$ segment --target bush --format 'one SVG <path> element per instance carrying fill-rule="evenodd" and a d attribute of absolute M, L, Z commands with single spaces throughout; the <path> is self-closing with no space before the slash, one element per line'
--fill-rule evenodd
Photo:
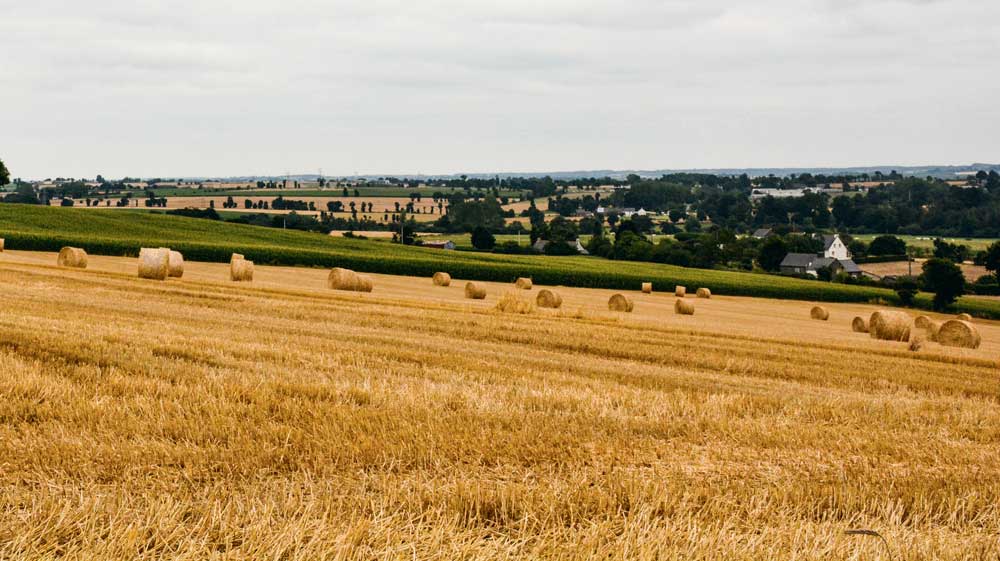
<path fill-rule="evenodd" d="M 495 246 L 493 250 L 494 253 L 503 254 L 510 254 L 514 255 L 519 254 L 532 254 L 536 252 L 529 246 L 523 246 L 512 240 L 501 243 Z"/>
<path fill-rule="evenodd" d="M 905 306 L 912 306 L 915 298 L 918 292 L 919 287 L 917 281 L 911 277 L 902 277 L 896 282 L 895 289 L 901 303 Z"/>

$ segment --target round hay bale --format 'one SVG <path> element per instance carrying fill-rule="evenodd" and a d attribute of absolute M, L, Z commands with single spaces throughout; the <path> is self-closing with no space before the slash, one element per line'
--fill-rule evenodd
<path fill-rule="evenodd" d="M 548 289 L 543 289 L 538 292 L 536 303 L 539 308 L 550 308 L 557 309 L 562 306 L 562 297 L 557 293 Z"/>
<path fill-rule="evenodd" d="M 684 298 L 686 295 L 686 287 L 678 285 L 675 288 L 675 296 L 679 298 Z"/>
<path fill-rule="evenodd" d="M 642 293 L 648 294 L 652 293 L 653 287 L 652 283 L 650 282 L 643 282 L 641 285 L 641 289 Z"/>
<path fill-rule="evenodd" d="M 528 290 L 532 290 L 533 283 L 531 278 L 520 277 L 516 279 L 515 284 L 516 288 L 521 289 Z"/>
<path fill-rule="evenodd" d="M 370 278 L 362 276 L 352 270 L 341 268 L 333 268 L 328 276 L 328 287 L 332 289 L 338 290 L 360 292 L 371 292 L 373 287 L 373 283 Z"/>
<path fill-rule="evenodd" d="M 60 250 L 57 261 L 59 266 L 77 268 L 87 268 L 88 262 L 88 257 L 86 252 L 82 248 L 64 247 Z"/>
<path fill-rule="evenodd" d="M 465 286 L 464 292 L 467 299 L 485 299 L 486 295 L 486 291 L 485 287 L 476 283 L 472 282 L 468 282 Z"/>
<path fill-rule="evenodd" d="M 907 342 L 910 338 L 911 330 L 911 321 L 909 315 L 903 312 L 884 310 L 879 310 L 872 314 L 869 321 L 869 333 L 872 338 L 883 340 Z"/>
<path fill-rule="evenodd" d="M 815 320 L 827 321 L 829 318 L 829 311 L 825 307 L 819 306 L 815 306 L 811 309 L 810 314 L 811 318 Z"/>
<path fill-rule="evenodd" d="M 443 272 L 437 272 L 432 276 L 432 281 L 435 286 L 440 286 L 445 287 L 449 286 L 451 282 L 451 278 L 450 274 Z"/>
<path fill-rule="evenodd" d="M 981 337 L 977 329 L 971 322 L 959 320 L 949 320 L 942 324 L 937 334 L 937 342 L 942 345 L 947 346 L 975 349 L 979 347 L 981 343 Z"/>
<path fill-rule="evenodd" d="M 923 348 L 925 341 L 925 337 L 920 334 L 916 334 L 911 338 L 909 346 L 909 350 L 913 352 L 917 352 Z"/>
<path fill-rule="evenodd" d="M 169 269 L 170 250 L 166 248 L 141 248 L 139 253 L 138 262 L 138 277 L 143 279 L 164 280 L 168 277 Z"/>
<path fill-rule="evenodd" d="M 231 262 L 234 260 L 241 260 L 245 259 L 244 255 L 235 253 L 234 252 L 231 256 Z"/>
<path fill-rule="evenodd" d="M 931 320 L 924 329 L 926 330 L 927 338 L 931 341 L 937 341 L 939 332 L 942 324 Z"/>
<path fill-rule="evenodd" d="M 697 288 L 696 294 L 697 298 L 710 299 L 712 295 L 711 290 L 705 287 Z"/>
<path fill-rule="evenodd" d="M 184 271 L 184 261 L 183 256 L 180 252 L 169 250 L 168 275 L 169 277 L 178 278 L 182 278 Z"/>
<path fill-rule="evenodd" d="M 929 325 L 934 322 L 926 315 L 920 315 L 915 318 L 914 323 L 915 327 L 922 329 L 927 329 Z"/>
<path fill-rule="evenodd" d="M 610 297 L 608 304 L 609 310 L 621 312 L 632 312 L 634 307 L 633 301 L 622 294 L 616 293 Z"/>
<path fill-rule="evenodd" d="M 359 284 L 360 292 L 372 292 L 374 285 L 374 281 L 370 276 L 364 275 L 359 275 Z"/>
<path fill-rule="evenodd" d="M 5 244 L 5 240 L 4 238 L 0 238 L 0 252 L 3 252 L 4 250 Z"/>
<path fill-rule="evenodd" d="M 248 282 L 253 280 L 254 272 L 254 263 L 243 258 L 239 254 L 234 254 L 230 264 L 230 275 L 231 281 L 238 282 Z"/>
<path fill-rule="evenodd" d="M 962 313 L 958 315 L 957 314 L 956 319 L 960 321 L 971 322 L 973 319 L 971 315 L 967 313 Z"/>
<path fill-rule="evenodd" d="M 869 328 L 868 321 L 863 318 L 859 316 L 854 318 L 852 322 L 852 331 L 860 333 L 869 333 Z"/>
<path fill-rule="evenodd" d="M 675 313 L 681 315 L 694 315 L 695 308 L 693 303 L 682 299 L 676 299 L 674 305 Z"/>
<path fill-rule="evenodd" d="M 494 308 L 505 313 L 530 314 L 535 310 L 535 306 L 529 297 L 523 296 L 516 290 L 507 290 L 501 297 Z"/>

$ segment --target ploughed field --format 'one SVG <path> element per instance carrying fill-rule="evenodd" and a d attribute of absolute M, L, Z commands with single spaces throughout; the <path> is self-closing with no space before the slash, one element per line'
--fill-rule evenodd
<path fill-rule="evenodd" d="M 326 270 L 259 266 L 252 283 L 230 283 L 227 265 L 187 262 L 183 280 L 137 280 L 135 258 L 91 256 L 88 270 L 57 269 L 55 254 L 10 251 L 0 254 L 0 558 L 94 559 L 551 558 L 820 559 L 986 559 L 1000 549 L 1000 370 L 1000 323 L 976 320 L 984 341 L 976 351 L 927 344 L 919 352 L 850 331 L 851 318 L 875 310 L 869 305 L 829 304 L 830 321 L 809 320 L 810 302 L 727 297 L 693 299 L 695 316 L 674 315 L 672 294 L 630 292 L 636 307 L 631 315 L 607 311 L 608 289 L 558 288 L 564 307 L 514 315 L 493 309 L 510 284 L 488 283 L 485 301 L 465 300 L 461 279 L 439 288 L 426 278 L 373 275 L 374 292 L 359 295 L 326 289 Z M 847 529 L 877 529 L 889 542 L 888 550 L 877 537 L 844 535 Z"/>

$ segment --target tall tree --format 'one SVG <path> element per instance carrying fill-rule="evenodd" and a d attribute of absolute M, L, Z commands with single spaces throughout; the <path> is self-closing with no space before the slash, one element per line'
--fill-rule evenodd
<path fill-rule="evenodd" d="M 0 160 L 0 186 L 4 186 L 10 183 L 10 176 L 9 172 L 1 158 Z"/>
<path fill-rule="evenodd" d="M 986 252 L 985 263 L 985 268 L 992 273 L 1000 280 L 1000 242 L 995 242 L 990 245 Z"/>
<path fill-rule="evenodd" d="M 950 306 L 960 296 L 965 293 L 965 280 L 961 269 L 953 262 L 947 259 L 935 257 L 926 261 L 923 265 L 923 271 L 922 278 L 925 289 L 935 293 L 933 305 L 936 310 L 943 310 Z"/>

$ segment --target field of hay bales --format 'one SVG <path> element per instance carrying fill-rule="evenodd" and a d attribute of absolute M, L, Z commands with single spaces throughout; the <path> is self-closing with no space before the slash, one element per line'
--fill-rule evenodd
<path fill-rule="evenodd" d="M 713 294 L 844 302 L 897 301 L 896 293 L 888 289 L 804 280 L 765 274 L 699 269 L 641 262 L 617 261 L 581 256 L 510 255 L 460 251 L 446 251 L 365 240 L 332 237 L 320 234 L 150 213 L 0 204 L 0 236 L 6 240 L 6 249 L 44 251 L 56 251 L 65 246 L 81 247 L 90 255 L 137 255 L 141 247 L 169 247 L 193 261 L 228 262 L 232 253 L 243 253 L 247 259 L 263 265 L 295 265 L 350 268 L 359 272 L 429 276 L 443 270 L 457 277 L 485 281 L 513 282 L 518 276 L 532 277 L 537 283 L 633 290 L 647 281 L 662 289 L 679 285 L 709 288 Z M 1000 320 L 1000 300 L 964 296 L 957 303 L 958 310 Z M 930 295 L 919 294 L 916 300 L 919 306 L 929 307 Z"/>
<path fill-rule="evenodd" d="M 984 342 L 978 349 L 949 348 L 928 341 L 919 352 L 851 330 L 852 319 L 877 309 L 864 304 L 826 304 L 828 321 L 810 319 L 811 302 L 719 296 L 697 300 L 696 316 L 675 315 L 673 293 L 627 292 L 635 307 L 629 314 L 608 311 L 609 290 L 558 287 L 562 308 L 508 314 L 496 306 L 511 284 L 484 282 L 486 300 L 466 300 L 460 275 L 446 288 L 421 278 L 374 275 L 371 294 L 327 289 L 328 270 L 257 266 L 252 282 L 229 282 L 229 264 L 186 261 L 183 279 L 153 281 L 136 278 L 137 259 L 90 255 L 87 270 L 56 267 L 57 254 L 8 251 L 0 258 L 0 558 L 133 559 L 496 559 L 988 559 L 1000 549 L 1000 369 L 1000 323 L 974 320 Z M 873 537 L 846 535 L 846 529 L 876 529 L 890 544 Z"/>

